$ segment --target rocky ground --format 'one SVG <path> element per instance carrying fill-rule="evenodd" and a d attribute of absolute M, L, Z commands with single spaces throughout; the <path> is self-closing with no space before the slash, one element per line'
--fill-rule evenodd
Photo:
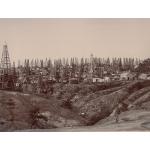
<path fill-rule="evenodd" d="M 150 131 L 150 81 L 133 81 L 131 82 L 117 82 L 106 84 L 98 84 L 100 85 L 91 84 L 62 85 L 58 84 L 54 86 L 54 95 L 45 98 L 40 96 L 20 93 L 16 92 L 0 91 L 0 131 Z M 124 104 L 124 106 L 119 117 L 119 123 L 115 123 L 115 118 L 113 114 L 114 110 L 120 102 Z"/>

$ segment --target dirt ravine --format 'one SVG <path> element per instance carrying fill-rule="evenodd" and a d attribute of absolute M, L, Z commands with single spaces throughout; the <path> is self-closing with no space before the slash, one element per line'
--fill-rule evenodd
<path fill-rule="evenodd" d="M 0 91 L 0 131 L 66 131 L 150 131 L 150 96 L 149 92 L 150 86 L 150 81 L 134 81 L 132 82 L 113 83 L 109 85 L 97 85 L 93 84 L 89 85 L 82 84 L 68 85 L 57 85 L 52 96 L 45 98 L 37 95 L 25 94 L 17 92 L 4 91 Z M 123 103 L 125 104 L 119 116 L 119 123 L 116 123 L 114 116 L 111 115 L 112 113 L 119 103 Z"/>

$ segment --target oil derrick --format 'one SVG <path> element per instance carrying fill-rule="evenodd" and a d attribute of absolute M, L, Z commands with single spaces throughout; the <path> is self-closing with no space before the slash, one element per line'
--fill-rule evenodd
<path fill-rule="evenodd" d="M 5 43 L 3 46 L 2 56 L 1 61 L 0 76 L 0 87 L 1 89 L 5 89 L 12 90 L 14 88 L 14 84 L 13 77 L 11 69 L 11 64 L 9 55 L 8 48 L 7 44 Z"/>
<path fill-rule="evenodd" d="M 90 57 L 90 62 L 89 75 L 92 80 L 94 72 L 93 67 L 93 60 L 94 58 L 92 53 Z"/>

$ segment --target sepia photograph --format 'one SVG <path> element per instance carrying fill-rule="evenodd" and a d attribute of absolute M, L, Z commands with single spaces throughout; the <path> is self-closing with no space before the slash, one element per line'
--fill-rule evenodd
<path fill-rule="evenodd" d="M 126 131 L 130 132 L 137 131 L 150 131 L 150 19 L 116 18 L 5 18 L 1 18 L 0 21 L 0 132 L 111 132 Z"/>

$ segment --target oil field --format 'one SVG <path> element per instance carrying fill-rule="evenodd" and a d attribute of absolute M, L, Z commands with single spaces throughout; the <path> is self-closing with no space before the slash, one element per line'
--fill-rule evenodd
<path fill-rule="evenodd" d="M 0 88 L 0 131 L 146 131 L 150 129 L 150 92 L 150 59 L 140 60 L 141 59 L 128 58 L 120 59 L 122 58 L 104 59 L 95 57 L 92 55 L 88 58 L 80 60 L 76 58 L 66 59 L 58 59 L 53 61 L 49 59 L 43 60 L 32 60 L 26 59 L 24 63 L 18 62 L 18 65 L 12 64 L 9 55 L 7 43 L 4 43 L 3 48 L 1 61 Z"/>
<path fill-rule="evenodd" d="M 150 19 L 91 19 L 87 18 L 83 19 L 39 19 L 27 19 L 0 19 L 0 112 L 0 131 L 54 131 L 146 131 L 150 131 L 150 57 L 149 53 L 150 33 Z"/>

